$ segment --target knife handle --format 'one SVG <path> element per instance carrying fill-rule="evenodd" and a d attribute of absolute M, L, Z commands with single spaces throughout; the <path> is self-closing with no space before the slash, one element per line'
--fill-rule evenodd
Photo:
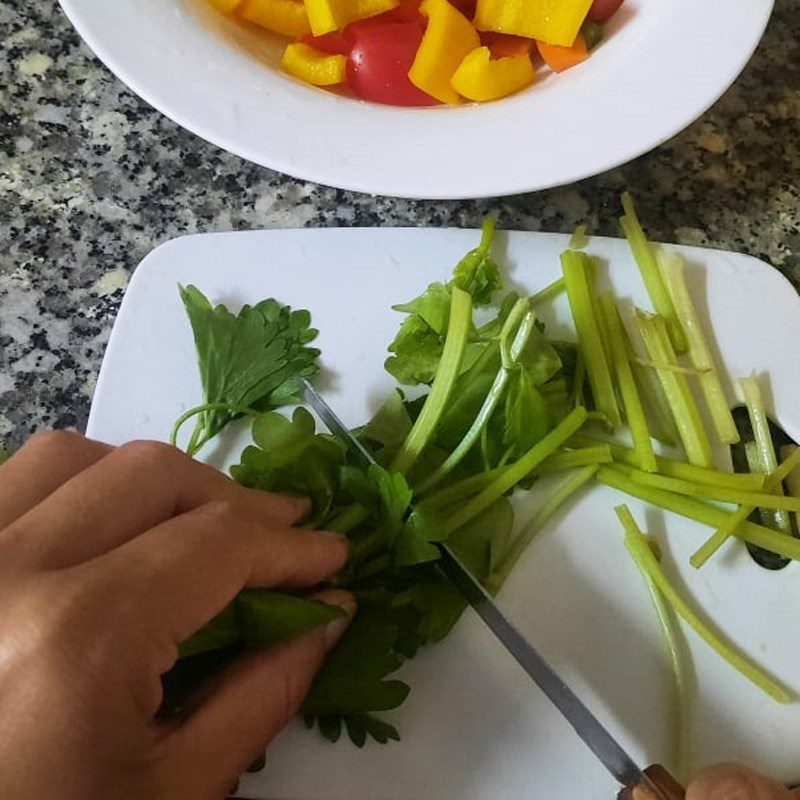
<path fill-rule="evenodd" d="M 644 773 L 660 791 L 661 797 L 657 795 L 648 787 L 641 784 L 636 784 L 622 789 L 618 796 L 618 800 L 685 800 L 685 790 L 675 778 L 661 765 L 655 764 L 645 768 Z"/>

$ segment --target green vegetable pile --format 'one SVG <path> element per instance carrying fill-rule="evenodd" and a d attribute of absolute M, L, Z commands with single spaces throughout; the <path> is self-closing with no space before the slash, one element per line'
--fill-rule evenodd
<path fill-rule="evenodd" d="M 438 542 L 446 542 L 492 594 L 497 592 L 536 533 L 580 489 L 594 480 L 714 528 L 714 534 L 691 559 L 700 568 L 729 537 L 739 538 L 781 563 L 800 556 L 792 514 L 800 510 L 800 499 L 783 495 L 783 481 L 800 461 L 799 450 L 778 465 L 756 380 L 742 382 L 750 424 L 745 471 L 733 474 L 716 468 L 713 445 L 741 440 L 685 282 L 679 257 L 650 246 L 626 195 L 622 223 L 656 313 L 637 310 L 626 327 L 615 296 L 595 290 L 598 263 L 584 251 L 586 235 L 576 236 L 561 258 L 563 277 L 531 298 L 507 291 L 491 251 L 495 225 L 487 220 L 479 245 L 457 264 L 448 283 L 438 282 L 395 309 L 405 314 L 384 366 L 400 384 L 373 417 L 354 433 L 380 465 L 362 469 L 337 437 L 316 430 L 314 418 L 301 404 L 300 377 L 311 378 L 319 369 L 310 315 L 269 299 L 233 314 L 222 306 L 213 307 L 195 286 L 180 288 L 197 347 L 204 402 L 177 420 L 172 442 L 188 419 L 196 419 L 187 448 L 193 455 L 237 417 L 252 417 L 252 440 L 230 471 L 236 481 L 250 488 L 307 495 L 314 505 L 305 525 L 340 532 L 351 540 L 351 557 L 337 583 L 355 593 L 360 604 L 354 621 L 319 673 L 303 708 L 304 719 L 333 742 L 345 731 L 355 745 L 399 738 L 397 730 L 380 715 L 403 704 L 410 687 L 392 675 L 421 648 L 444 639 L 466 609 L 463 599 L 437 569 Z M 243 648 L 265 646 L 323 624 L 339 612 L 319 603 L 270 591 L 249 590 L 183 645 L 181 662 L 165 678 L 168 700 L 179 705 L 185 677 L 212 667 Z M 734 649 L 677 594 L 627 509 L 620 509 L 626 545 L 647 580 L 665 630 L 675 639 L 668 617 L 674 611 L 731 664 L 778 701 L 789 701 L 790 693 Z M 563 480 L 526 524 L 516 524 L 509 495 L 526 489 L 543 474 L 563 472 Z M 562 291 L 567 293 L 578 344 L 549 339 L 536 309 Z M 658 440 L 682 455 L 670 459 L 655 453 Z M 289 416 L 277 409 L 297 405 Z M 704 425 L 703 404 L 712 426 Z"/>

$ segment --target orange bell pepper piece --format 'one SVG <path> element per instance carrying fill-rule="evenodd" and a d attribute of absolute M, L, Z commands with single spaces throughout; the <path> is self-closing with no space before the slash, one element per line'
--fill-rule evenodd
<path fill-rule="evenodd" d="M 394 9 L 400 4 L 400 0 L 304 0 L 305 5 L 313 36 L 320 36 L 333 31 L 342 29 L 353 22 L 375 16 Z"/>
<path fill-rule="evenodd" d="M 310 33 L 310 27 L 304 3 L 298 0 L 244 0 L 237 12 L 241 18 L 288 37 L 297 38 Z"/>
<path fill-rule="evenodd" d="M 480 31 L 489 30 L 536 39 L 549 44 L 569 47 L 573 44 L 582 24 L 586 18 L 593 0 L 478 0 L 475 18 L 475 25 Z"/>
<path fill-rule="evenodd" d="M 535 77 L 534 68 L 527 54 L 503 57 L 498 59 L 491 59 L 491 53 L 488 47 L 482 46 L 470 52 L 463 60 L 451 79 L 452 87 L 467 99 L 481 102 L 495 100 L 512 94 L 532 84 Z"/>
<path fill-rule="evenodd" d="M 536 42 L 538 51 L 547 65 L 556 72 L 561 72 L 588 59 L 589 53 L 585 39 L 580 32 L 571 47 L 566 47 L 551 45 L 540 41 Z"/>
<path fill-rule="evenodd" d="M 211 6 L 215 8 L 216 10 L 226 14 L 233 13 L 243 0 L 208 0 Z"/>
<path fill-rule="evenodd" d="M 339 54 L 330 54 L 319 51 L 302 42 L 288 44 L 281 59 L 281 65 L 286 72 L 307 83 L 319 86 L 328 86 L 344 82 L 346 77 L 346 56 Z"/>
<path fill-rule="evenodd" d="M 419 10 L 428 18 L 428 24 L 408 75 L 412 83 L 420 89 L 443 103 L 455 104 L 460 101 L 459 94 L 451 84 L 451 78 L 469 52 L 480 46 L 479 36 L 468 19 L 446 0 L 423 0 Z"/>

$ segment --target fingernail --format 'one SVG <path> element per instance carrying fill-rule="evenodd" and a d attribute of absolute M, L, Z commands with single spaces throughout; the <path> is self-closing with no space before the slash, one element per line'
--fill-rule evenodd
<path fill-rule="evenodd" d="M 351 600 L 346 600 L 336 605 L 345 612 L 347 616 L 338 618 L 328 623 L 325 629 L 325 641 L 326 649 L 330 649 L 339 640 L 350 624 L 357 607 L 355 601 Z"/>

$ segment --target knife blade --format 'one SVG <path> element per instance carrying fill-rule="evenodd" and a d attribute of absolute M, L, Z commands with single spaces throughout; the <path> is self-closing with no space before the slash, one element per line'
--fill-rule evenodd
<path fill-rule="evenodd" d="M 582 740 L 623 788 L 621 796 L 640 797 L 644 800 L 672 800 L 682 796 L 682 790 L 667 773 L 665 782 L 658 771 L 650 777 L 653 768 L 641 769 L 606 728 L 558 675 L 535 648 L 500 610 L 492 598 L 447 544 L 439 542 L 441 557 L 437 565 L 509 653 L 556 707 Z M 304 378 L 301 380 L 306 402 L 311 406 L 332 434 L 340 438 L 363 466 L 376 465 L 374 458 L 310 383 Z"/>

